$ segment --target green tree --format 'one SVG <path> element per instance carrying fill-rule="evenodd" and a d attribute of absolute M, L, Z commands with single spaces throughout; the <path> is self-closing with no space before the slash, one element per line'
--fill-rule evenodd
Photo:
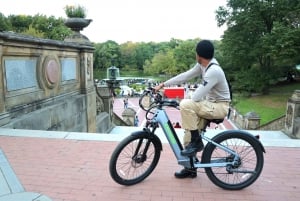
<path fill-rule="evenodd" d="M 64 25 L 64 21 L 63 18 L 59 18 L 57 19 L 53 16 L 48 17 L 44 15 L 42 15 L 38 14 L 34 16 L 33 19 L 32 23 L 33 27 L 44 34 L 44 38 L 56 40 L 64 40 L 66 37 L 72 33 L 72 31 Z"/>
<path fill-rule="evenodd" d="M 152 42 L 148 43 L 145 43 L 141 42 L 143 43 L 138 43 L 136 49 L 136 65 L 138 69 L 139 70 L 143 70 L 143 67 L 145 63 L 145 61 L 150 59 L 153 58 L 154 54 L 154 47 L 153 49 L 154 44 Z"/>
<path fill-rule="evenodd" d="M 112 66 L 120 67 L 120 46 L 114 41 L 110 40 L 103 43 L 100 43 L 94 44 L 95 48 L 94 59 L 94 69 L 103 70 L 108 68 Z"/>
<path fill-rule="evenodd" d="M 10 31 L 13 31 L 17 33 L 22 33 L 26 31 L 32 23 L 33 22 L 33 18 L 32 16 L 22 15 L 9 15 L 8 18 L 9 22 L 10 20 L 12 30 Z"/>
<path fill-rule="evenodd" d="M 217 11 L 217 19 L 219 27 L 225 24 L 229 28 L 225 31 L 221 46 L 222 55 L 225 65 L 230 66 L 235 72 L 236 80 L 240 86 L 247 82 L 249 82 L 246 89 L 250 91 L 256 91 L 265 92 L 272 80 L 276 79 L 281 68 L 291 64 L 299 58 L 299 28 L 300 2 L 291 0 L 227 0 L 227 7 L 220 7 Z M 285 61 L 283 64 L 283 58 Z"/>
<path fill-rule="evenodd" d="M 125 43 L 124 43 L 120 45 L 121 60 L 121 64 L 120 68 L 127 69 L 137 69 L 137 49 L 137 44 L 130 41 Z"/>
<path fill-rule="evenodd" d="M 21 33 L 23 33 L 23 34 L 32 36 L 42 38 L 44 37 L 44 34 L 36 29 L 32 27 L 34 26 L 30 25 L 28 29 Z"/>
<path fill-rule="evenodd" d="M 154 55 L 154 56 L 151 61 L 147 60 L 144 67 L 144 72 L 148 74 L 155 75 L 161 74 L 166 75 L 172 75 L 177 71 L 175 65 L 175 61 L 173 53 L 174 52 L 170 50 L 167 52 L 162 52 L 162 51 Z"/>
<path fill-rule="evenodd" d="M 195 48 L 198 41 L 199 43 L 199 39 L 193 39 L 195 40 L 190 40 L 182 41 L 178 42 L 177 46 L 175 47 L 174 48 L 174 56 L 176 68 L 176 70 L 173 75 L 186 71 L 186 70 L 190 69 L 190 67 L 194 65 L 196 60 L 195 57 Z"/>
<path fill-rule="evenodd" d="M 0 31 L 2 31 L 9 30 L 11 26 L 11 25 L 8 19 L 0 12 Z"/>
<path fill-rule="evenodd" d="M 50 39 L 57 40 L 63 40 L 69 35 L 73 32 L 72 31 L 64 25 L 64 20 L 61 18 L 57 19 L 53 16 L 49 17 L 43 15 L 38 14 L 34 16 L 22 15 L 11 15 L 6 18 L 2 15 L 0 15 L 0 27 L 5 31 L 13 31 L 17 33 L 21 33 L 34 36 L 37 37 Z"/>

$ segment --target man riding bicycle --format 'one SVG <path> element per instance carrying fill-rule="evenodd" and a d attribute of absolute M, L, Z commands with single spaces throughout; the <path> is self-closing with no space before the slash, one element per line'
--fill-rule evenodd
<path fill-rule="evenodd" d="M 184 83 L 193 78 L 200 76 L 202 77 L 202 82 L 192 95 L 191 99 L 183 99 L 180 103 L 180 111 L 182 122 L 182 128 L 185 128 L 184 143 L 185 148 L 181 153 L 182 155 L 191 156 L 202 150 L 204 146 L 200 135 L 199 134 L 199 130 L 203 129 L 205 124 L 205 119 L 220 119 L 225 118 L 229 110 L 229 104 L 231 100 L 229 87 L 225 76 L 224 72 L 214 57 L 214 46 L 209 40 L 201 40 L 196 47 L 196 56 L 197 64 L 192 68 L 154 87 L 156 92 L 165 86 L 175 85 Z M 185 168 L 180 171 L 175 173 L 175 178 L 195 178 L 197 175 L 196 169 L 191 169 Z"/>

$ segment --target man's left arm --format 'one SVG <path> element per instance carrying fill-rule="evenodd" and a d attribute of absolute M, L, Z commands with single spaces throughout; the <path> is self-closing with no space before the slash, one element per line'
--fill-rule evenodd
<path fill-rule="evenodd" d="M 215 77 L 213 71 L 211 71 L 206 73 L 201 83 L 192 96 L 192 100 L 196 101 L 197 102 L 203 100 L 203 99 L 216 84 L 217 84 L 218 80 L 216 76 Z"/>

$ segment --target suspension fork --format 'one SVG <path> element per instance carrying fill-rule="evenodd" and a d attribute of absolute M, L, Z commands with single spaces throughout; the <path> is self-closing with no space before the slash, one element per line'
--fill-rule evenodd
<path fill-rule="evenodd" d="M 144 139 L 139 139 L 139 140 L 138 144 L 135 150 L 135 152 L 132 158 L 134 158 L 138 155 L 142 145 Z M 145 155 L 146 157 L 146 154 L 149 148 L 150 144 L 150 140 L 148 138 L 144 149 L 142 153 L 143 158 Z"/>

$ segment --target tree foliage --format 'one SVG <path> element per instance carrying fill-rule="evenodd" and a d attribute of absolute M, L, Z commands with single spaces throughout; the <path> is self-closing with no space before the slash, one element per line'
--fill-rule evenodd
<path fill-rule="evenodd" d="M 10 15 L 6 17 L 0 12 L 0 23 L 1 31 L 12 31 L 18 33 L 26 34 L 31 35 L 37 37 L 50 39 L 57 40 L 64 40 L 64 38 L 72 33 L 70 29 L 65 26 L 63 18 L 59 18 L 57 19 L 53 16 L 48 17 L 44 15 L 38 14 L 34 16 L 22 15 Z"/>
<path fill-rule="evenodd" d="M 95 46 L 94 61 L 94 68 L 97 69 L 101 70 L 102 69 L 106 69 L 112 66 L 116 66 L 119 67 L 120 65 L 120 54 L 121 56 L 120 50 L 120 46 L 114 41 L 110 40 L 104 43 L 100 43 L 93 45 Z"/>
<path fill-rule="evenodd" d="M 169 51 L 165 52 L 161 51 L 159 53 L 155 54 L 152 60 L 147 62 L 144 68 L 145 73 L 152 74 L 166 74 L 171 75 L 169 74 L 174 74 L 174 71 L 176 71 L 175 62 L 174 58 L 173 51 Z"/>
<path fill-rule="evenodd" d="M 215 48 L 215 56 L 232 82 L 234 91 L 265 92 L 268 88 L 270 84 L 275 83 L 278 77 L 284 75 L 294 66 L 300 63 L 300 0 L 227 0 L 226 6 L 218 8 L 216 12 L 216 19 L 219 26 L 227 25 L 227 30 L 224 32 L 223 39 L 219 41 L 213 41 Z M 94 57 L 94 70 L 106 72 L 106 69 L 112 66 L 117 66 L 121 71 L 135 70 L 153 75 L 162 75 L 173 76 L 189 69 L 195 62 L 195 46 L 200 39 L 181 40 L 172 38 L 170 41 L 161 42 L 157 43 L 153 42 L 128 42 L 119 44 L 111 40 L 101 43 L 94 43 L 95 50 Z M 49 17 L 39 14 L 34 16 L 18 15 L 11 15 L 6 17 L 0 12 L 0 31 L 10 31 L 32 35 L 38 37 L 58 40 L 62 40 L 71 33 L 71 30 L 64 25 L 64 19 L 51 16 Z"/>
<path fill-rule="evenodd" d="M 225 32 L 221 45 L 221 50 L 223 54 L 222 60 L 224 65 L 230 66 L 235 72 L 236 81 L 240 87 L 244 85 L 249 82 L 246 89 L 250 91 L 259 91 L 264 92 L 273 81 L 278 78 L 278 73 L 288 72 L 290 66 L 293 66 L 300 62 L 299 58 L 300 48 L 300 1 L 288 0 L 227 0 L 227 7 L 221 7 L 216 11 L 217 15 L 216 17 L 219 27 L 226 24 L 228 28 Z M 245 87 L 240 88 L 245 89 Z"/>
<path fill-rule="evenodd" d="M 10 30 L 8 29 L 10 29 L 10 23 L 8 19 L 0 12 L 0 31 Z"/>

